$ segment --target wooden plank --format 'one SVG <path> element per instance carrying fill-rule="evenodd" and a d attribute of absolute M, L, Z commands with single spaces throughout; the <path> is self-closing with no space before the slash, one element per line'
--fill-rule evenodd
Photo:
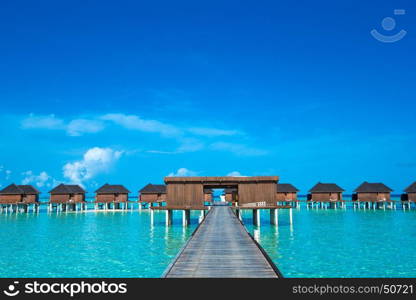
<path fill-rule="evenodd" d="M 172 278 L 216 278 L 277 278 L 279 273 L 271 261 L 258 245 L 250 236 L 241 223 L 232 211 L 230 207 L 224 206 L 213 206 L 210 212 L 178 256 L 165 273 L 165 277 Z"/>
<path fill-rule="evenodd" d="M 207 210 L 210 208 L 207 206 L 187 206 L 184 205 L 180 206 L 159 206 L 151 207 L 152 210 Z"/>
<path fill-rule="evenodd" d="M 233 207 L 233 209 L 241 209 L 239 210 L 245 209 L 245 210 L 249 209 L 253 210 L 254 209 L 289 209 L 294 208 L 290 205 L 268 205 L 264 206 L 243 206 Z"/>
<path fill-rule="evenodd" d="M 265 176 L 243 177 L 236 177 L 227 176 L 223 177 L 165 177 L 165 183 L 183 182 L 181 183 L 190 182 L 196 182 L 206 184 L 213 183 L 218 184 L 222 183 L 224 184 L 226 183 L 237 184 L 241 182 L 277 182 L 280 178 L 277 176 Z"/>

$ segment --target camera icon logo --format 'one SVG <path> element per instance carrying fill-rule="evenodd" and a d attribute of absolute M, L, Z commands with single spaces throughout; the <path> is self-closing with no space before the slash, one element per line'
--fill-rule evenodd
<path fill-rule="evenodd" d="M 10 284 L 7 289 L 3 291 L 6 296 L 12 297 L 16 296 L 21 292 L 17 289 L 17 285 L 20 283 L 18 281 L 14 281 L 13 284 Z"/>
<path fill-rule="evenodd" d="M 376 39 L 381 42 L 386 43 L 393 43 L 398 41 L 404 38 L 404 37 L 407 33 L 408 32 L 402 29 L 397 33 L 393 35 L 386 35 L 379 32 L 375 29 L 374 29 L 369 33 Z M 390 17 L 385 17 L 382 21 L 381 23 L 382 27 L 386 32 L 394 30 L 396 27 L 396 22 L 394 18 Z M 406 11 L 403 9 L 395 9 L 394 11 L 394 15 L 405 15 Z"/>

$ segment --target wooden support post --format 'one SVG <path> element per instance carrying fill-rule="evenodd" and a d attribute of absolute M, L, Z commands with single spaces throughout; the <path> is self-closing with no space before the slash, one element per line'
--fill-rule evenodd
<path fill-rule="evenodd" d="M 253 225 L 256 226 L 260 226 L 260 210 L 258 209 L 253 209 Z"/>
<path fill-rule="evenodd" d="M 173 221 L 173 210 L 166 210 L 166 225 L 168 226 L 172 225 Z"/>
<path fill-rule="evenodd" d="M 204 210 L 201 210 L 199 220 L 199 224 L 200 222 L 201 224 L 204 219 L 205 215 Z"/>
<path fill-rule="evenodd" d="M 240 220 L 242 220 L 241 211 L 240 209 L 237 209 L 235 210 L 237 218 Z"/>
<path fill-rule="evenodd" d="M 289 211 L 289 217 L 290 225 L 294 224 L 293 223 L 293 215 L 292 208 L 290 208 Z"/>
<path fill-rule="evenodd" d="M 154 211 L 152 210 L 150 210 L 150 221 L 152 227 L 154 224 Z"/>
<path fill-rule="evenodd" d="M 278 223 L 278 209 L 270 209 L 270 222 L 272 225 L 276 225 L 277 227 Z"/>
<path fill-rule="evenodd" d="M 190 225 L 190 215 L 191 211 L 189 210 L 183 210 L 183 226 L 187 226 Z"/>

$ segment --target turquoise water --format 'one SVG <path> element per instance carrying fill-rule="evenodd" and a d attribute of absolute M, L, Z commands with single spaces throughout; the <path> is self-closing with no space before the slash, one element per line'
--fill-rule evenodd
<path fill-rule="evenodd" d="M 280 210 L 279 215 L 279 227 L 269 225 L 269 215 L 267 211 L 261 211 L 261 227 L 253 227 L 251 216 L 248 212 L 243 214 L 243 220 L 249 230 L 268 253 L 285 277 L 416 277 L 416 211 L 354 210 L 350 207 L 347 211 L 341 210 L 307 210 L 303 206 L 300 210 L 293 209 L 293 226 L 289 225 L 289 214 L 287 210 Z"/>
<path fill-rule="evenodd" d="M 0 277 L 159 277 L 189 237 L 197 225 L 199 213 L 192 213 L 192 225 L 187 228 L 182 227 L 181 212 L 174 212 L 174 226 L 165 227 L 165 212 L 155 212 L 153 227 L 150 221 L 150 211 L 144 210 L 123 212 L 47 213 L 43 211 L 38 214 L 0 214 Z M 416 210 L 411 211 L 369 210 L 308 210 L 304 206 L 299 210 L 293 209 L 293 226 L 289 224 L 289 210 L 280 210 L 279 215 L 279 227 L 270 226 L 268 211 L 262 211 L 261 220 L 262 226 L 258 228 L 252 227 L 251 213 L 245 212 L 242 218 L 247 228 L 255 237 L 269 254 L 285 277 L 416 277 Z"/>
<path fill-rule="evenodd" d="M 182 227 L 180 211 L 174 213 L 174 225 L 170 227 L 165 226 L 165 212 L 154 212 L 154 226 L 151 226 L 149 210 L 139 212 L 135 211 L 130 212 L 99 212 L 48 214 L 44 211 L 37 214 L 0 214 L 0 277 L 159 277 L 196 227 L 198 222 L 197 215 L 192 215 L 192 225 L 187 228 Z"/>

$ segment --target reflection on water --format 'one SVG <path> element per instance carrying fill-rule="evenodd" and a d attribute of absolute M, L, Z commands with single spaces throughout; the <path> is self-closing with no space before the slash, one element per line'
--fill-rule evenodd
<path fill-rule="evenodd" d="M 141 211 L 112 212 L 60 213 L 18 214 L 0 215 L 0 238 L 2 242 L 0 246 L 0 277 L 159 277 L 192 233 L 198 222 L 198 214 L 192 214 L 191 226 L 183 228 L 180 212 L 174 212 L 173 226 L 165 227 L 165 212 L 154 211 L 152 227 L 151 214 L 147 209 Z"/>
<path fill-rule="evenodd" d="M 279 228 L 270 225 L 269 212 L 263 210 L 261 214 L 261 225 L 260 230 L 252 225 L 251 213 L 245 212 L 243 216 L 243 220 L 246 227 L 256 238 L 276 264 L 285 277 L 416 277 L 416 236 L 415 232 L 416 216 L 416 210 L 409 211 L 395 210 L 354 210 L 350 208 L 346 210 L 323 210 L 307 209 L 303 206 L 300 210 L 293 209 L 293 225 L 291 226 L 289 221 L 290 217 L 288 210 L 279 210 Z"/>

